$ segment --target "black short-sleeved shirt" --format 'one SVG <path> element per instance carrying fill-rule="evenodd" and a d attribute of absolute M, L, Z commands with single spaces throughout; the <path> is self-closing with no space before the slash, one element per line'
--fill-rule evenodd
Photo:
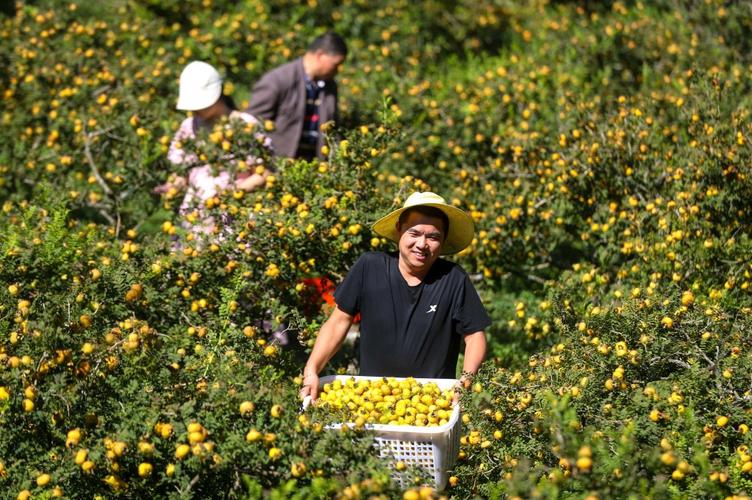
<path fill-rule="evenodd" d="M 486 329 L 492 323 L 465 271 L 458 265 L 442 259 L 437 259 L 422 283 L 416 286 L 409 286 L 398 269 L 398 253 L 367 252 L 355 263 L 344 280 L 337 288 L 334 295 L 338 308 L 351 315 L 361 312 L 360 355 L 360 374 L 371 376 L 405 376 L 436 378 L 455 378 L 456 367 L 462 336 Z"/>

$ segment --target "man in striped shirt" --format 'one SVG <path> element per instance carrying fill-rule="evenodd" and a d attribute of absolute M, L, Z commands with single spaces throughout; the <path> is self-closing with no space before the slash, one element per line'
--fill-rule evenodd
<path fill-rule="evenodd" d="M 329 32 L 315 39 L 302 57 L 268 72 L 253 87 L 249 105 L 246 111 L 257 118 L 274 121 L 275 128 L 270 134 L 275 152 L 281 156 L 309 159 L 322 156 L 321 149 L 323 142 L 320 125 L 329 121 L 336 121 L 337 109 L 337 87 L 335 78 L 347 55 L 347 48 L 343 39 L 335 33 Z"/>

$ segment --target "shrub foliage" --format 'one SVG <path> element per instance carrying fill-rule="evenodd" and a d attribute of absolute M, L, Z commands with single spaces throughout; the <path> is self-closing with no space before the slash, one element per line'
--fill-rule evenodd
<path fill-rule="evenodd" d="M 752 491 L 751 273 L 752 163 L 750 20 L 745 3 L 721 2 L 435 2 L 266 2 L 122 0 L 98 5 L 49 2 L 20 2 L 0 15 L 0 84 L 3 133 L 0 152 L 0 488 L 12 497 L 346 497 L 403 495 L 364 438 L 323 431 L 322 412 L 300 414 L 297 395 L 303 361 L 327 312 L 310 278 L 340 279 L 363 250 L 392 248 L 368 226 L 415 190 L 435 190 L 473 215 L 477 238 L 456 259 L 473 276 L 492 317 L 489 358 L 462 400 L 464 420 L 460 458 L 444 493 L 410 488 L 404 496 L 484 497 L 579 496 L 731 497 Z M 351 53 L 340 77 L 342 123 L 327 131 L 327 159 L 308 163 L 265 159 L 272 174 L 262 191 L 224 191 L 189 213 L 179 211 L 184 192 L 154 193 L 154 189 L 180 170 L 166 161 L 167 148 L 182 117 L 174 108 L 179 71 L 192 59 L 206 59 L 228 77 L 225 91 L 242 107 L 260 73 L 301 53 L 310 38 L 330 28 L 347 38 Z M 234 171 L 247 168 L 226 154 L 258 147 L 253 131 L 223 127 L 195 147 L 211 164 Z M 331 364 L 334 371 L 357 369 L 348 349 Z M 216 231 L 198 235 L 189 229 L 205 216 L 217 223 Z"/>

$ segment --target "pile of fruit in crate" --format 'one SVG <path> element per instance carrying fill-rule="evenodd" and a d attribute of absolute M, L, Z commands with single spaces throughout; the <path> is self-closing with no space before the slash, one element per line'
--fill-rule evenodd
<path fill-rule="evenodd" d="M 431 381 L 423 383 L 413 378 L 398 379 L 394 378 L 379 378 L 369 379 L 360 377 L 343 380 L 337 379 L 323 385 L 319 398 L 319 404 L 332 407 L 335 411 L 342 412 L 343 421 L 353 422 L 357 428 L 369 424 L 396 425 L 407 425 L 423 427 L 442 426 L 448 424 L 453 412 L 453 397 L 454 393 L 452 388 L 442 390 L 436 383 Z"/>

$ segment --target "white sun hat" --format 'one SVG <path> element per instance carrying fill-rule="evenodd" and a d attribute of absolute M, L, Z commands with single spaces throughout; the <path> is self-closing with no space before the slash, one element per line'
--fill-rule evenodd
<path fill-rule="evenodd" d="M 447 217 L 449 222 L 448 233 L 441 249 L 441 254 L 446 255 L 456 253 L 462 250 L 470 244 L 474 236 L 474 224 L 472 218 L 465 212 L 449 204 L 440 195 L 430 192 L 413 192 L 405 201 L 402 208 L 394 210 L 374 223 L 372 228 L 375 233 L 399 243 L 400 235 L 397 229 L 397 223 L 401 214 L 412 207 L 421 206 L 433 207 L 442 211 Z"/>
<path fill-rule="evenodd" d="M 186 66 L 182 72 L 180 77 L 179 96 L 177 104 L 177 109 L 187 111 L 195 111 L 207 108 L 214 104 L 220 98 L 222 91 L 222 78 L 216 69 L 209 64 L 201 61 L 193 61 Z"/>

